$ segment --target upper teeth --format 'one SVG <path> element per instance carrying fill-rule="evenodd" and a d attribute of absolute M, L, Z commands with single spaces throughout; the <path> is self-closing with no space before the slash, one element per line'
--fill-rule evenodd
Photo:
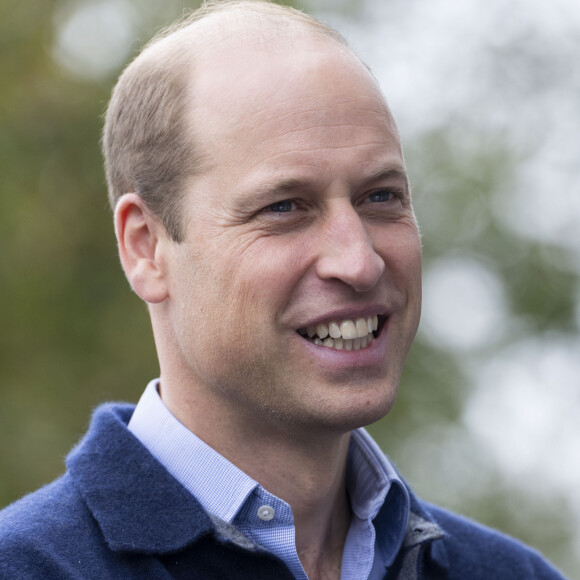
<path fill-rule="evenodd" d="M 319 339 L 324 339 L 329 336 L 334 339 L 342 338 L 347 340 L 365 337 L 378 329 L 378 315 L 366 318 L 359 318 L 355 320 L 347 319 L 340 321 L 333 321 L 328 324 L 322 323 L 315 326 L 308 326 L 306 329 L 306 335 L 311 338 L 318 334 Z"/>

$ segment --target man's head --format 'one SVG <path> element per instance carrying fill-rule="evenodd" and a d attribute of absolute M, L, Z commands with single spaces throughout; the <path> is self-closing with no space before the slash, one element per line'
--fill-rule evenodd
<path fill-rule="evenodd" d="M 245 0 L 206 2 L 201 8 L 157 35 L 125 70 L 115 88 L 107 110 L 102 142 L 109 193 L 109 199 L 112 209 L 123 193 L 136 192 L 141 196 L 151 211 L 161 219 L 171 237 L 176 241 L 181 241 L 183 234 L 181 204 L 185 180 L 197 171 L 203 156 L 195 140 L 195 120 L 188 119 L 187 111 L 195 97 L 195 83 L 193 79 L 197 60 L 217 49 L 221 41 L 227 39 L 235 29 L 233 22 L 240 31 L 246 22 L 251 30 L 248 41 L 259 42 L 266 51 L 270 42 L 291 37 L 301 29 L 346 45 L 341 35 L 300 11 L 268 2 Z"/>
<path fill-rule="evenodd" d="M 139 179 L 129 180 L 115 195 L 123 193 L 116 204 L 116 226 L 123 267 L 135 291 L 149 304 L 161 367 L 162 390 L 171 410 L 187 424 L 187 414 L 197 414 L 196 429 L 205 420 L 261 430 L 268 425 L 345 430 L 374 421 L 386 413 L 394 401 L 403 364 L 417 328 L 420 309 L 420 245 L 397 129 L 374 77 L 340 38 L 280 7 L 250 3 L 235 3 L 163 38 L 133 64 L 132 75 L 148 77 L 152 64 L 157 76 L 170 76 L 166 69 L 176 66 L 182 98 L 162 138 L 161 166 L 153 172 L 154 154 L 148 157 L 160 197 L 178 194 L 168 202 L 177 220 L 178 236 L 140 189 Z M 105 145 L 122 155 L 122 145 L 115 146 L 116 125 L 124 123 L 122 109 L 108 116 Z M 142 157 L 128 153 L 124 162 L 129 176 Z M 146 136 L 157 112 L 150 110 L 139 130 Z M 170 159 L 173 130 L 177 133 L 175 159 Z M 178 182 L 164 182 L 177 172 Z"/>

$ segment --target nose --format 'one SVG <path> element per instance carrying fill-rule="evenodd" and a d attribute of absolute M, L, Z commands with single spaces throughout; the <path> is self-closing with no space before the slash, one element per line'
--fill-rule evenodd
<path fill-rule="evenodd" d="M 364 292 L 373 288 L 381 277 L 385 269 L 385 263 L 383 259 L 377 252 L 375 248 L 367 226 L 349 202 L 333 210 L 325 225 L 320 252 L 317 262 L 317 272 L 319 277 L 324 280 L 337 279 L 349 285 L 357 292 Z"/>

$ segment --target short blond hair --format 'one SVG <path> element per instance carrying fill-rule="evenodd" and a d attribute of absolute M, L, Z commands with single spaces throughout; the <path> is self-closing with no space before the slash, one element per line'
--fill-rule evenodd
<path fill-rule="evenodd" d="M 190 126 L 185 120 L 190 72 L 200 50 L 208 48 L 208 41 L 228 31 L 219 24 L 219 18 L 214 19 L 217 25 L 201 31 L 199 24 L 219 15 L 244 18 L 245 34 L 252 34 L 258 39 L 277 37 L 282 30 L 305 29 L 336 41 L 344 46 L 348 46 L 344 38 L 336 31 L 304 13 L 292 8 L 263 0 L 223 0 L 206 2 L 198 9 L 156 35 L 121 75 L 114 89 L 106 112 L 102 143 L 110 203 L 113 208 L 124 193 L 134 192 L 141 196 L 147 206 L 162 222 L 169 236 L 176 242 L 183 242 L 182 197 L 186 179 L 195 174 L 200 164 L 201 154 L 195 144 Z"/>

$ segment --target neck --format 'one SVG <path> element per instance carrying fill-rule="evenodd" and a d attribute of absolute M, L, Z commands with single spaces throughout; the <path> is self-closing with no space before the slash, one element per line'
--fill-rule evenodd
<path fill-rule="evenodd" d="M 270 421 L 241 421 L 239 410 L 230 414 L 222 407 L 219 413 L 213 412 L 214 406 L 176 399 L 167 391 L 161 391 L 163 400 L 173 414 L 201 439 L 256 481 L 265 489 L 290 505 L 294 516 L 296 549 L 302 564 L 310 579 L 325 578 L 339 578 L 343 549 L 350 522 L 351 514 L 346 489 L 346 466 L 350 433 L 293 428 L 283 425 L 275 428 Z"/>

